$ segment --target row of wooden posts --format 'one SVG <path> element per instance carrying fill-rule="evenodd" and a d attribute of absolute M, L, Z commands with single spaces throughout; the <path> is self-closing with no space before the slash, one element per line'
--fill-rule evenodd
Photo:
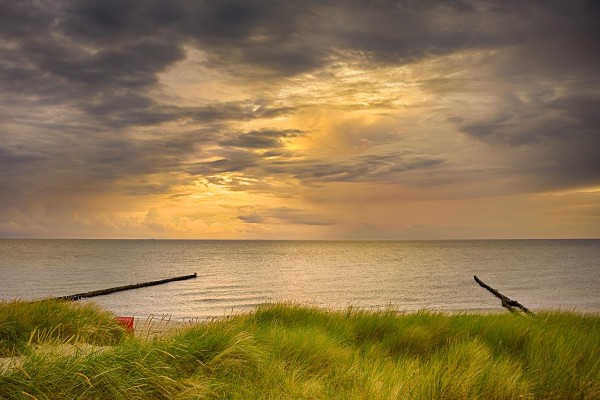
<path fill-rule="evenodd" d="M 175 281 L 180 281 L 184 280 L 193 279 L 197 277 L 196 273 L 192 274 L 153 281 L 122 286 L 104 289 L 64 296 L 54 298 L 57 300 L 68 300 L 72 301 L 104 295 L 110 294 L 122 291 L 130 290 L 139 288 L 152 286 L 159 285 Z"/>
<path fill-rule="evenodd" d="M 180 281 L 197 278 L 197 273 L 192 273 L 194 274 L 175 277 L 153 281 L 122 286 L 87 292 L 79 293 L 71 295 L 57 297 L 54 299 L 72 301 L 104 295 L 110 294 L 122 291 L 130 290 L 145 287 L 154 286 L 176 281 Z M 475 275 L 474 279 L 479 285 L 487 290 L 501 300 L 501 305 L 511 312 L 516 312 L 520 310 L 526 313 L 533 314 L 530 310 L 515 300 L 512 300 L 495 289 L 486 284 Z"/>

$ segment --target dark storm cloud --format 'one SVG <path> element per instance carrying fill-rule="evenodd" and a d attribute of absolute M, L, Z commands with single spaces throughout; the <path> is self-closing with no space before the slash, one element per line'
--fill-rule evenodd
<path fill-rule="evenodd" d="M 244 1 L 239 0 L 199 1 L 176 0 L 166 3 L 162 1 L 86 1 L 74 1 L 64 7 L 62 28 L 68 36 L 76 37 L 87 43 L 101 44 L 127 40 L 140 36 L 151 37 L 167 37 L 177 46 L 184 43 L 190 43 L 205 49 L 210 49 L 214 62 L 245 63 L 269 68 L 278 75 L 298 72 L 319 65 L 318 58 L 323 52 L 305 44 L 302 35 L 297 35 L 302 29 L 299 23 L 306 11 L 293 3 L 268 0 Z"/>
<path fill-rule="evenodd" d="M 444 157 L 370 155 L 341 160 L 313 159 L 310 163 L 291 160 L 292 154 L 279 152 L 283 140 L 301 132 L 258 130 L 243 134 L 232 132 L 226 123 L 272 117 L 294 112 L 294 108 L 273 105 L 267 98 L 189 106 L 154 98 L 151 93 L 157 87 L 159 74 L 186 57 L 185 46 L 197 47 L 208 55 L 208 65 L 217 66 L 241 80 L 262 77 L 267 82 L 310 71 L 340 59 L 360 55 L 367 63 L 397 65 L 462 50 L 501 49 L 503 56 L 492 68 L 497 75 L 518 77 L 525 82 L 549 76 L 549 85 L 559 76 L 584 85 L 597 85 L 600 67 L 598 47 L 599 6 L 597 1 L 358 1 L 188 0 L 72 0 L 5 0 L 0 5 L 0 68 L 2 113 L 12 125 L 3 128 L 1 136 L 18 138 L 21 129 L 38 132 L 17 154 L 5 148 L 1 154 L 3 166 L 26 165 L 29 173 L 45 179 L 48 170 L 58 169 L 57 181 L 70 171 L 81 175 L 77 182 L 101 181 L 180 169 L 194 175 L 213 175 L 224 172 L 256 171 L 279 176 L 292 176 L 306 183 L 327 182 L 386 181 L 411 171 L 430 170 L 444 164 Z M 491 119 L 464 122 L 461 127 L 470 137 L 498 146 L 555 144 L 541 148 L 548 162 L 553 156 L 569 177 L 585 169 L 587 175 L 598 175 L 597 97 L 566 96 L 527 105 L 510 104 Z M 143 141 L 122 133 L 129 127 L 149 127 L 186 118 L 204 127 L 196 135 L 174 134 Z M 58 105 L 69 110 L 70 117 L 44 122 L 36 118 L 37 107 Z M 188 161 L 191 154 L 202 153 L 201 148 L 216 145 L 224 148 L 211 155 L 220 159 L 202 162 Z M 16 107 L 33 115 L 29 121 L 11 116 Z M 160 184 L 147 190 L 168 190 Z M 18 168 L 4 173 L 14 177 Z"/>
<path fill-rule="evenodd" d="M 304 134 L 303 131 L 295 129 L 280 130 L 266 129 L 247 132 L 231 137 L 219 142 L 220 145 L 225 146 L 229 146 L 250 149 L 275 149 L 283 146 L 284 144 L 283 140 L 300 136 Z"/>
<path fill-rule="evenodd" d="M 244 66 L 253 66 L 271 74 L 283 76 L 311 70 L 346 52 L 362 52 L 373 62 L 394 63 L 410 62 L 436 54 L 447 54 L 457 50 L 516 45 L 515 55 L 504 67 L 508 70 L 519 64 L 542 65 L 548 61 L 561 71 L 572 70 L 574 65 L 597 68 L 598 7 L 592 2 L 448 1 L 305 1 L 301 2 L 209 0 L 203 1 L 113 0 L 43 1 L 3 1 L 0 17 L 0 31 L 11 46 L 2 50 L 5 60 L 0 67 L 4 89 L 16 94 L 23 93 L 71 103 L 93 116 L 111 113 L 105 109 L 113 103 L 115 112 L 133 111 L 132 125 L 159 122 L 173 117 L 158 111 L 149 99 L 140 107 L 140 98 L 148 97 L 147 91 L 157 83 L 157 74 L 185 57 L 182 45 L 192 45 L 207 51 L 211 63 L 236 74 L 244 74 Z M 159 114 L 154 121 L 142 112 L 140 108 Z"/>
<path fill-rule="evenodd" d="M 58 2 L 40 0 L 31 1 L 5 0 L 0 5 L 0 22 L 0 34 L 12 38 L 19 38 L 34 33 L 40 33 L 48 30 L 53 23 L 57 11 L 54 5 Z"/>
<path fill-rule="evenodd" d="M 522 168 L 524 172 L 534 176 L 538 182 L 550 187 L 554 186 L 573 187 L 596 183 L 600 176 L 600 102 L 600 97 L 596 94 L 579 94 L 565 97 L 553 98 L 548 100 L 536 99 L 526 102 L 514 98 L 504 103 L 504 109 L 499 110 L 498 114 L 486 120 L 464 124 L 461 129 L 469 136 L 496 146 L 529 150 L 528 166 Z"/>
<path fill-rule="evenodd" d="M 398 180 L 400 174 L 404 174 L 412 171 L 429 170 L 444 164 L 445 160 L 438 157 L 422 156 L 406 153 L 400 153 L 377 155 L 370 155 L 354 157 L 338 162 L 326 162 L 319 160 L 315 162 L 302 162 L 292 168 L 296 172 L 295 177 L 307 183 L 324 182 L 393 182 Z"/>
<path fill-rule="evenodd" d="M 141 88 L 156 83 L 156 73 L 185 56 L 179 44 L 167 35 L 162 36 L 157 33 L 148 36 L 141 32 L 132 31 L 120 41 L 106 40 L 111 37 L 115 27 L 106 26 L 102 34 L 103 40 L 90 42 L 82 35 L 73 34 L 67 29 L 72 15 L 65 13 L 65 2 L 25 1 L 8 1 L 3 3 L 0 24 L 6 40 L 21 65 L 12 65 L 13 69 L 19 66 L 26 67 L 25 72 L 35 70 L 47 80 L 64 85 L 70 84 L 81 85 L 80 89 L 92 95 L 114 88 Z M 121 10 L 113 6 L 116 18 Z M 35 22 L 27 23 L 27 16 L 31 17 Z M 116 3 L 128 4 L 128 2 L 111 2 Z M 93 2 L 97 4 L 104 2 Z"/>
<path fill-rule="evenodd" d="M 265 191 L 265 185 L 249 185 L 247 181 L 237 179 L 233 176 L 223 180 L 217 176 L 223 173 L 242 173 L 251 180 L 260 181 L 267 177 L 283 181 L 293 179 L 298 181 L 307 186 L 319 186 L 329 182 L 395 182 L 401 178 L 406 181 L 414 181 L 413 185 L 426 184 L 431 178 L 420 174 L 426 175 L 446 163 L 443 158 L 438 157 L 418 155 L 406 152 L 382 155 L 373 155 L 350 157 L 339 160 L 329 160 L 325 158 L 307 158 L 295 159 L 292 154 L 286 153 L 282 156 L 270 152 L 256 153 L 254 142 L 242 149 L 235 145 L 230 149 L 214 152 L 223 158 L 212 161 L 193 163 L 186 165 L 185 170 L 192 175 L 199 175 L 207 178 L 212 183 L 227 187 L 231 190 L 258 191 Z"/>
<path fill-rule="evenodd" d="M 21 152 L 0 147 L 0 167 L 3 171 L 14 168 L 20 165 L 28 164 L 37 161 L 47 159 L 47 156 L 40 154 L 34 154 L 25 152 Z"/>
<path fill-rule="evenodd" d="M 183 168 L 188 158 L 201 153 L 197 147 L 216 138 L 211 131 L 197 130 L 185 134 L 173 135 L 157 135 L 140 140 L 127 138 L 118 133 L 101 135 L 81 135 L 74 137 L 62 137 L 60 141 L 53 138 L 51 133 L 47 138 L 41 135 L 36 139 L 40 142 L 48 141 L 47 145 L 29 146 L 33 149 L 14 149 L 0 148 L 0 176 L 2 180 L 1 190 L 15 191 L 11 198 L 3 198 L 3 205 L 14 202 L 19 202 L 19 193 L 46 189 L 56 189 L 74 191 L 106 190 L 107 186 L 119 181 L 135 178 L 127 187 L 126 194 L 147 194 L 170 193 L 173 186 L 178 184 L 177 178 L 171 174 Z M 153 174 L 163 174 L 164 183 L 147 183 L 143 177 Z M 53 133 L 58 136 L 58 132 Z"/>
<path fill-rule="evenodd" d="M 174 62 L 183 58 L 185 54 L 182 49 L 167 41 L 156 38 L 139 38 L 132 42 L 114 43 L 107 47 L 92 50 L 68 42 L 62 43 L 52 42 L 42 39 L 32 39 L 21 47 L 30 54 L 29 58 L 40 70 L 71 83 L 81 83 L 86 88 L 100 91 L 109 88 L 141 88 L 156 83 L 156 74 Z"/>
<path fill-rule="evenodd" d="M 94 116 L 95 120 L 103 127 L 116 128 L 124 128 L 134 126 L 144 126 L 160 124 L 164 122 L 186 119 L 203 124 L 213 124 L 222 122 L 241 121 L 273 117 L 290 113 L 294 109 L 290 107 L 275 107 L 260 99 L 231 102 L 214 103 L 203 106 L 182 106 L 160 103 L 142 94 L 130 91 L 113 92 L 110 96 L 98 96 L 81 106 L 82 110 Z"/>
<path fill-rule="evenodd" d="M 575 96 L 574 97 L 554 99 L 547 101 L 523 103 L 517 99 L 504 110 L 489 120 L 481 121 L 463 126 L 463 130 L 472 137 L 495 144 L 503 144 L 511 146 L 517 146 L 544 143 L 555 141 L 597 140 L 600 135 L 600 116 L 597 112 L 600 108 L 600 96 Z"/>
<path fill-rule="evenodd" d="M 72 35 L 67 29 L 70 15 L 64 11 L 68 7 L 62 2 L 33 1 L 29 2 L 8 1 L 1 4 L 0 22 L 4 36 L 0 48 L 3 60 L 0 64 L 0 74 L 2 81 L 3 95 L 17 98 L 27 96 L 31 105 L 60 103 L 84 111 L 92 118 L 97 117 L 103 122 L 107 113 L 130 110 L 134 113 L 141 108 L 150 109 L 151 102 L 146 91 L 158 82 L 157 74 L 176 61 L 182 59 L 185 54 L 180 45 L 166 36 L 132 34 L 120 41 L 90 41 L 81 35 Z M 34 15 L 36 23 L 20 23 L 21 19 L 28 22 L 24 15 Z M 104 33 L 105 38 L 111 36 L 111 28 L 107 27 Z M 134 114 L 132 124 L 136 124 Z M 97 104 L 111 105 L 103 107 Z M 158 122 L 164 118 L 157 117 Z"/>

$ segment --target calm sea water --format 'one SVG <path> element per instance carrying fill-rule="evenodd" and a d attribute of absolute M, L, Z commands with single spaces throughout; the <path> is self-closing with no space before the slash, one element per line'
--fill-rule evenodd
<path fill-rule="evenodd" d="M 197 279 L 106 295 L 91 300 L 120 315 L 134 315 L 138 317 L 169 315 L 175 318 L 208 318 L 248 311 L 265 302 L 291 301 L 331 308 L 384 308 L 390 305 L 400 310 L 476 311 L 501 310 L 498 300 L 474 282 L 473 275 L 477 275 L 491 286 L 532 309 L 557 308 L 600 313 L 600 240 L 400 241 L 193 241 L 129 240 L 0 240 L 0 299 L 37 299 L 49 296 L 59 296 L 194 273 L 198 274 Z"/>

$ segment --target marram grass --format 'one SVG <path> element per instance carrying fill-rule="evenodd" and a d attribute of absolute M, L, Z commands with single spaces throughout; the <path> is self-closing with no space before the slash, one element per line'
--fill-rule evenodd
<path fill-rule="evenodd" d="M 23 353 L 29 344 L 52 341 L 67 342 L 76 342 L 81 341 L 96 345 L 107 345 L 116 343 L 124 337 L 123 329 L 115 322 L 112 314 L 102 310 L 96 305 L 92 303 L 72 303 L 47 300 L 34 302 L 17 301 L 5 302 L 0 302 L 0 357 L 12 356 Z"/>
<path fill-rule="evenodd" d="M 448 315 L 429 312 L 399 314 L 392 311 L 368 312 L 357 310 L 333 311 L 292 304 L 273 304 L 261 306 L 254 313 L 186 328 L 153 340 L 123 335 L 107 313 L 93 306 L 57 302 L 31 303 L 0 303 L 0 336 L 4 355 L 20 356 L 20 362 L 0 369 L 0 398 L 5 399 L 569 399 L 600 399 L 600 316 L 568 312 L 543 312 L 533 316 L 502 314 L 485 315 L 473 314 Z M 70 344 L 70 351 L 59 350 Z"/>

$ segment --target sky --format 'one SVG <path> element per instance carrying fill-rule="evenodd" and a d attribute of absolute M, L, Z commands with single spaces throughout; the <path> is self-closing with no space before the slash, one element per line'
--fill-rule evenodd
<path fill-rule="evenodd" d="M 490 0 L 297 0 L 0 0 L 0 238 L 332 239 L 600 238 L 600 1 Z"/>

